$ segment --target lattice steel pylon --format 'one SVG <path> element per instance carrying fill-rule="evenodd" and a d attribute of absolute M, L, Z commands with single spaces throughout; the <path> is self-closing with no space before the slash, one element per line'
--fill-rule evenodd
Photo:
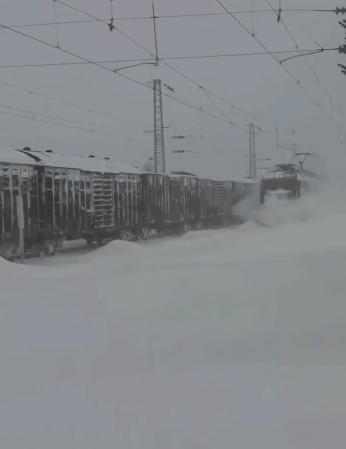
<path fill-rule="evenodd" d="M 154 164 L 156 173 L 165 173 L 166 169 L 165 164 L 165 154 L 164 135 L 163 118 L 162 99 L 161 84 L 161 80 L 154 79 L 154 84 L 154 144 Z"/>
<path fill-rule="evenodd" d="M 256 178 L 257 175 L 256 170 L 256 163 L 255 142 L 255 131 L 254 124 L 250 124 L 249 127 L 249 160 L 250 158 L 249 163 L 250 164 L 249 169 L 249 174 L 250 178 Z"/>

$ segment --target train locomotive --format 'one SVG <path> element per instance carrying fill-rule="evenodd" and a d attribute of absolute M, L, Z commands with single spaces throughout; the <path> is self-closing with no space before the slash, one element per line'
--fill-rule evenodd
<path fill-rule="evenodd" d="M 264 204 L 266 199 L 271 196 L 274 196 L 280 199 L 285 198 L 291 199 L 300 197 L 302 192 L 307 184 L 306 178 L 300 168 L 294 164 L 277 164 L 263 176 L 260 186 L 260 204 Z"/>
<path fill-rule="evenodd" d="M 98 243 L 115 239 L 132 240 L 140 238 L 146 239 L 152 229 L 161 232 L 170 231 L 184 233 L 191 229 L 200 229 L 214 225 L 222 225 L 235 223 L 237 218 L 234 214 L 234 206 L 254 190 L 255 182 L 250 180 L 239 182 L 202 179 L 195 175 L 179 172 L 168 174 L 144 173 L 129 164 L 119 164 L 106 158 L 102 159 L 91 156 L 87 157 L 58 154 L 50 150 L 44 151 L 34 151 L 27 147 L 21 150 L 0 150 L 0 256 L 12 260 L 20 255 L 20 235 L 24 234 L 24 252 L 42 256 L 54 253 L 57 248 L 61 247 L 64 240 L 85 239 L 89 244 Z"/>
<path fill-rule="evenodd" d="M 300 198 L 301 194 L 319 192 L 323 184 L 325 177 L 325 162 L 321 157 L 313 153 L 296 153 L 292 159 L 292 163 L 280 164 L 276 165 L 265 174 L 261 180 L 260 185 L 260 204 L 264 204 L 267 198 L 274 196 L 278 198 L 287 198 L 291 199 Z"/>

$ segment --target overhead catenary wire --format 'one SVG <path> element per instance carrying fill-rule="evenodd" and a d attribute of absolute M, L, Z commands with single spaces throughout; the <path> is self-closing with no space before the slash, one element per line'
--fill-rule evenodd
<path fill-rule="evenodd" d="M 233 108 L 246 115 L 251 117 L 252 118 L 257 119 L 257 117 L 255 117 L 246 111 L 234 105 L 228 101 L 217 95 L 208 89 L 207 89 L 202 86 L 197 82 L 191 79 L 191 78 L 184 74 L 180 71 L 176 69 L 168 63 L 166 62 L 167 58 L 163 59 L 160 59 L 164 64 L 177 73 L 195 85 L 201 90 L 205 93 L 207 92 L 208 93 L 224 103 Z"/>
<path fill-rule="evenodd" d="M 147 88 L 151 88 L 145 84 L 139 81 L 122 74 L 114 72 L 115 71 L 107 67 L 101 65 L 86 58 L 80 56 L 67 50 L 60 48 L 62 47 L 57 47 L 47 42 L 42 40 L 26 34 L 17 30 L 11 28 L 7 26 L 0 23 L 0 28 L 3 28 L 13 32 L 40 43 L 60 51 L 64 53 L 77 58 L 106 70 L 133 82 L 139 85 L 141 85 Z"/>
<path fill-rule="evenodd" d="M 49 47 L 63 52 L 77 58 L 94 65 L 105 70 L 122 77 L 146 88 L 152 90 L 150 86 L 127 76 L 121 74 L 109 68 L 89 60 L 76 54 L 61 48 L 56 47 L 49 43 L 42 40 L 13 29 L 0 23 L 0 28 L 3 28 L 18 34 L 45 45 Z M 167 94 L 162 93 L 167 97 L 172 99 L 188 107 L 199 110 L 199 111 L 216 119 L 224 122 L 229 123 L 219 117 L 209 113 L 190 104 L 186 102 L 177 99 Z"/>
<path fill-rule="evenodd" d="M 116 28 L 114 28 L 114 29 L 141 48 L 142 49 L 151 56 L 156 58 L 157 61 L 160 60 L 164 61 L 160 57 L 158 60 L 158 54 L 154 55 L 151 51 L 147 49 L 136 41 L 127 35 Z M 60 0 L 55 0 L 59 3 L 69 8 L 78 12 L 94 19 L 102 20 L 81 10 L 66 4 Z M 190 78 L 183 74 L 179 71 L 175 69 L 170 65 L 168 63 L 164 62 L 164 64 L 171 68 L 173 70 L 177 73 L 189 80 L 191 82 L 198 86 L 198 87 L 203 88 L 200 84 L 194 81 Z M 235 108 L 241 112 L 248 114 L 246 112 L 237 107 L 223 99 L 222 101 L 227 103 L 228 104 L 233 108 Z M 222 98 L 221 97 L 213 93 L 212 91 L 208 90 L 209 94 L 210 94 L 214 96 L 220 100 Z M 153 15 L 155 11 L 153 8 Z"/>
<path fill-rule="evenodd" d="M 46 114 L 38 114 L 33 112 L 11 107 L 15 112 L 1 111 L 0 109 L 0 114 L 14 117 L 26 119 L 37 122 L 44 123 L 52 125 L 71 129 L 81 131 L 87 132 L 100 135 L 106 135 L 106 133 L 93 129 L 89 129 L 73 124 L 77 121 L 71 121 L 72 123 L 71 125 L 68 120 L 61 117 L 57 117 L 54 119 L 48 117 L 44 118 Z M 51 121 L 54 120 L 65 120 L 67 123 L 62 123 Z M 124 137 L 112 134 L 112 138 L 113 137 L 124 139 Z M 9 106 L 0 105 L 0 107 L 7 108 Z M 85 123 L 85 125 L 90 125 L 90 123 Z M 20 113 L 26 114 L 28 115 L 21 115 Z"/>
<path fill-rule="evenodd" d="M 287 26 L 281 15 L 281 3 L 280 1 L 280 6 L 279 13 L 276 11 L 269 1 L 270 0 L 264 0 L 273 11 L 275 13 L 278 15 L 278 21 L 280 18 L 280 23 L 282 24 L 298 50 L 300 50 L 300 47 L 297 41 Z M 322 83 L 319 77 L 316 72 L 311 65 L 305 54 L 300 55 L 303 57 L 306 63 L 314 75 L 316 80 L 321 86 L 331 101 L 333 102 L 333 100 L 332 96 Z M 294 58 L 289 58 L 287 59 L 279 62 L 282 63 L 288 61 L 289 59 L 293 59 Z M 322 52 L 324 50 L 319 50 L 318 53 Z"/>
<path fill-rule="evenodd" d="M 91 18 L 96 19 L 99 21 L 108 25 L 107 21 L 98 18 L 88 13 L 65 3 L 59 0 L 54 0 L 58 3 L 62 5 L 75 11 L 85 15 Z M 113 29 L 138 46 L 151 55 L 155 57 L 155 55 L 154 55 L 138 42 L 133 39 L 125 33 L 115 27 L 113 27 Z"/>
<path fill-rule="evenodd" d="M 29 110 L 18 108 L 16 107 L 3 104 L 0 104 L 0 107 L 18 112 L 26 113 L 30 115 L 33 115 L 46 118 L 48 119 L 57 120 L 61 120 L 61 121 L 73 124 L 89 126 L 90 128 L 90 122 L 85 122 L 77 120 L 64 118 L 64 117 L 47 114 L 43 113 L 35 112 Z M 118 130 L 121 129 L 132 129 L 130 128 L 117 128 L 117 127 L 100 124 L 93 124 L 95 128 L 96 127 L 101 128 Z"/>
<path fill-rule="evenodd" d="M 38 93 L 32 90 L 21 87 L 4 81 L 0 81 L 0 84 L 14 89 L 20 91 L 28 93 L 28 94 L 53 101 L 55 101 L 68 106 L 104 117 L 110 118 L 116 120 L 134 124 L 139 127 L 144 128 L 148 126 L 147 124 L 142 124 L 138 123 L 109 114 L 101 112 L 69 102 L 53 97 L 45 95 L 41 93 Z M 119 129 L 128 129 L 130 128 L 118 127 L 112 127 Z"/>
<path fill-rule="evenodd" d="M 100 22 L 107 21 L 107 19 L 91 19 L 87 20 L 62 21 L 50 22 L 45 22 L 37 23 L 6 25 L 12 28 L 37 27 L 44 26 L 66 25 L 70 25 L 88 23 L 95 23 Z M 223 12 L 215 12 L 213 13 L 194 13 L 188 14 L 166 15 L 158 15 L 156 19 L 173 19 L 186 18 L 201 17 L 224 16 L 229 13 Z M 232 14 L 236 15 L 249 14 L 254 14 L 269 13 L 273 11 L 270 9 L 264 9 L 260 10 L 252 10 L 232 11 Z M 151 16 L 143 16 L 141 17 L 113 17 L 113 21 L 120 21 L 151 20 L 154 18 Z M 295 9 L 282 9 L 282 11 L 289 12 L 330 12 L 334 13 L 337 11 L 326 9 L 327 10 L 305 9 Z"/>
<path fill-rule="evenodd" d="M 184 101 L 172 96 L 166 93 L 162 92 L 162 95 L 171 99 L 172 99 L 177 102 L 193 109 L 201 112 L 205 114 L 221 121 L 225 123 L 231 124 L 231 125 L 236 127 L 242 129 L 242 128 L 232 122 L 231 122 L 228 120 L 220 118 L 220 117 L 213 114 L 204 110 L 204 109 L 190 104 Z"/>
<path fill-rule="evenodd" d="M 231 17 L 254 39 L 255 39 L 258 44 L 271 56 L 285 71 L 298 85 L 303 91 L 310 99 L 323 113 L 325 115 L 331 120 L 333 119 L 328 115 L 328 114 L 312 96 L 300 83 L 291 73 L 285 66 L 280 63 L 280 62 L 274 55 L 257 37 L 252 35 L 252 34 L 244 24 L 235 17 L 235 15 L 226 8 L 220 1 L 221 0 L 214 0 L 227 12 L 228 12 Z"/>
<path fill-rule="evenodd" d="M 71 126 L 71 125 L 52 122 L 48 120 L 37 118 L 34 116 L 26 116 L 14 113 L 2 111 L 0 111 L 0 114 L 13 117 L 21 118 L 48 124 L 56 126 L 68 128 L 81 131 L 88 132 L 93 132 L 89 129 L 87 129 L 75 126 Z M 98 134 L 103 134 L 96 131 L 93 133 Z"/>
<path fill-rule="evenodd" d="M 156 55 L 155 55 L 143 46 L 126 34 L 121 31 L 118 28 L 112 27 L 122 35 L 141 48 L 145 51 L 152 56 L 156 58 L 156 63 L 157 65 L 159 60 L 158 56 L 157 43 L 156 26 L 155 29 L 155 35 Z M 200 108 L 198 108 L 183 101 L 175 98 L 170 95 L 163 93 L 163 95 L 167 97 L 175 100 L 182 104 L 183 104 L 220 120 L 220 117 L 216 116 L 213 114 L 207 112 Z M 59 3 L 78 12 L 90 17 L 94 19 L 98 19 L 98 18 L 87 13 L 81 10 L 71 6 L 59 0 L 55 0 Z M 155 23 L 155 15 L 154 2 L 152 2 L 153 6 L 153 13 L 154 25 Z M 224 122 L 229 123 L 234 126 L 239 127 L 239 126 L 229 121 L 223 120 Z"/>
<path fill-rule="evenodd" d="M 227 116 L 225 115 L 215 103 L 210 96 L 207 91 L 203 89 L 203 91 L 206 96 L 212 104 L 214 107 L 219 113 L 222 116 L 227 120 L 228 120 Z M 232 125 L 240 129 L 244 129 L 244 128 L 232 122 L 230 122 Z"/>
<path fill-rule="evenodd" d="M 0 69 L 15 68 L 47 67 L 77 65 L 100 64 L 120 63 L 127 62 L 150 61 L 155 62 L 152 58 L 137 58 L 135 59 L 123 59 L 92 61 L 88 62 L 84 61 L 72 62 L 48 63 L 13 65 L 0 65 Z M 252 52 L 248 53 L 217 54 L 213 55 L 192 55 L 182 56 L 164 57 L 160 57 L 160 61 L 179 60 L 224 58 L 235 57 L 258 56 L 267 56 L 269 52 Z M 307 52 L 313 54 L 318 51 L 315 49 L 306 49 L 302 50 L 283 50 L 270 52 L 273 54 L 287 54 L 298 53 L 297 58 L 302 53 Z M 338 51 L 338 48 L 320 48 L 324 51 Z M 179 71 L 170 66 L 171 70 Z M 222 101 L 226 101 L 223 98 Z"/>
<path fill-rule="evenodd" d="M 321 53 L 325 51 L 332 50 L 338 50 L 337 48 L 333 49 L 325 49 L 321 48 L 323 49 L 316 50 L 312 52 L 296 55 L 285 59 L 280 61 L 280 63 L 282 63 L 290 60 L 293 59 L 300 57 L 317 54 Z M 332 100 L 331 96 L 330 99 Z"/>

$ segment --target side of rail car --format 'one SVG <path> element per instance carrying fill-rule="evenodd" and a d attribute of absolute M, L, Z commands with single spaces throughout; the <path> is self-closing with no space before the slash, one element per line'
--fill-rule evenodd
<path fill-rule="evenodd" d="M 39 213 L 38 176 L 37 168 L 33 166 L 31 158 L 17 151 L 0 151 L 0 256 L 10 259 L 19 255 L 19 228 L 17 203 L 16 198 L 22 195 L 22 213 L 24 224 L 24 238 L 26 247 L 30 247 L 38 242 L 40 236 Z"/>
<path fill-rule="evenodd" d="M 10 259 L 18 255 L 19 247 L 19 236 L 16 205 L 16 197 L 20 194 L 23 198 L 24 234 L 25 251 L 31 250 L 41 254 L 54 251 L 62 242 L 64 238 L 70 240 L 84 238 L 90 243 L 95 240 L 99 242 L 106 239 L 123 238 L 127 235 L 138 232 L 140 220 L 139 212 L 142 207 L 142 196 L 140 172 L 131 166 L 122 166 L 107 160 L 60 155 L 50 152 L 40 152 L 27 150 L 1 152 L 0 158 L 0 255 Z"/>
<path fill-rule="evenodd" d="M 185 232 L 190 228 L 200 228 L 204 220 L 213 218 L 213 182 L 209 180 L 202 180 L 196 177 L 186 175 L 182 176 L 151 173 L 142 173 L 144 216 L 145 224 L 148 229 L 154 229 L 158 232 L 170 231 Z"/>
<path fill-rule="evenodd" d="M 39 167 L 40 217 L 40 227 L 44 240 L 44 247 L 56 246 L 64 237 L 70 240 L 84 238 L 91 244 L 95 239 L 99 243 L 106 239 L 113 239 L 122 237 L 126 234 L 136 231 L 139 223 L 139 211 L 141 207 L 142 194 L 140 173 L 131 166 L 121 166 L 107 159 L 102 160 L 92 157 L 67 156 L 50 152 L 30 152 L 29 156 L 38 158 L 43 167 Z"/>

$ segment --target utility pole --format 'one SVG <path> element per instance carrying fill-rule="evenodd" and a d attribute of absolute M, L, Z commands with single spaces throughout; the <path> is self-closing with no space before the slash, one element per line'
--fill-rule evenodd
<path fill-rule="evenodd" d="M 154 140 L 154 168 L 156 173 L 166 173 L 165 160 L 165 153 L 163 121 L 162 97 L 161 84 L 161 80 L 155 79 L 154 82 Z"/>
<path fill-rule="evenodd" d="M 257 174 L 256 171 L 256 163 L 255 142 L 255 131 L 254 124 L 250 124 L 249 127 L 249 177 L 255 179 Z"/>

